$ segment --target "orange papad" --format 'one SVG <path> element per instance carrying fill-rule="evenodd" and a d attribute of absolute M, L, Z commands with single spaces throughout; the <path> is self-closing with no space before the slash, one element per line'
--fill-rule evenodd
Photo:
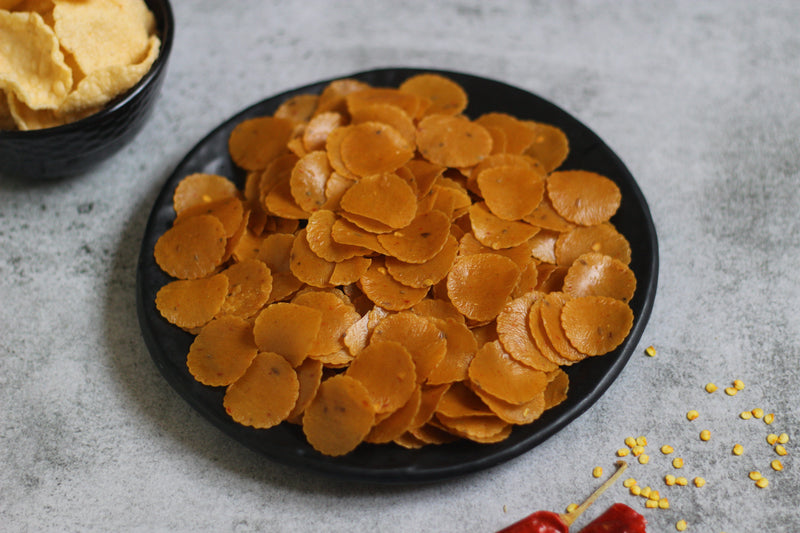
<path fill-rule="evenodd" d="M 228 144 L 238 177 L 193 172 L 178 182 L 172 196 L 175 220 L 154 245 L 155 261 L 170 278 L 157 293 L 155 306 L 167 322 L 196 336 L 185 358 L 190 374 L 204 386 L 226 387 L 223 405 L 233 422 L 263 430 L 282 424 L 298 424 L 311 447 L 322 455 L 340 456 L 363 446 L 398 446 L 412 450 L 467 439 L 477 443 L 497 443 L 565 401 L 569 393 L 569 367 L 619 348 L 635 320 L 630 305 L 636 289 L 630 244 L 612 223 L 622 199 L 613 176 L 560 166 L 569 159 L 569 138 L 558 126 L 498 111 L 471 117 L 469 97 L 461 85 L 441 74 L 424 73 L 404 79 L 397 87 L 376 87 L 352 78 L 332 81 L 317 94 L 295 94 L 278 105 L 274 115 L 250 118 L 232 127 Z"/>

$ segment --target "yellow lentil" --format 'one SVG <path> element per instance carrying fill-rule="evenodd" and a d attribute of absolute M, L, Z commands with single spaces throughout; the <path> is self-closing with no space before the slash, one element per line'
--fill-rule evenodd
<path fill-rule="evenodd" d="M 598 466 L 595 466 L 592 472 L 593 477 L 598 478 L 602 477 L 603 471 L 602 467 Z"/>
<path fill-rule="evenodd" d="M 646 354 L 651 357 L 654 357 L 656 354 L 656 349 L 652 346 L 648 346 L 645 350 Z"/>
<path fill-rule="evenodd" d="M 769 485 L 769 481 L 765 478 L 762 477 L 756 481 L 756 486 L 759 488 L 765 488 Z"/>
<path fill-rule="evenodd" d="M 640 496 L 642 496 L 644 498 L 649 498 L 649 496 L 651 492 L 652 489 L 648 486 L 645 487 L 640 490 Z"/>
<path fill-rule="evenodd" d="M 706 482 L 704 478 L 700 477 L 695 477 L 693 480 L 694 485 L 699 488 L 704 486 Z"/>
<path fill-rule="evenodd" d="M 688 420 L 692 421 L 698 418 L 699 414 L 697 410 L 691 410 L 687 412 L 686 417 Z"/>
<path fill-rule="evenodd" d="M 637 485 L 634 485 L 630 487 L 630 493 L 635 496 L 639 496 L 641 493 L 641 487 Z"/>
<path fill-rule="evenodd" d="M 658 501 L 660 498 L 660 494 L 658 490 L 652 490 L 649 495 L 648 498 L 649 500 Z"/>
<path fill-rule="evenodd" d="M 574 503 L 570 503 L 566 508 L 566 512 L 568 513 L 572 513 L 574 511 L 578 508 L 578 504 Z"/>
<path fill-rule="evenodd" d="M 684 463 L 683 459 L 679 457 L 676 457 L 672 462 L 673 467 L 678 469 L 683 467 Z"/>
<path fill-rule="evenodd" d="M 705 389 L 708 393 L 712 393 L 719 389 L 718 388 L 714 383 L 709 382 L 709 383 L 706 384 Z"/>
<path fill-rule="evenodd" d="M 681 476 L 676 478 L 676 485 L 680 486 L 684 486 L 688 485 L 688 481 L 686 477 Z"/>
<path fill-rule="evenodd" d="M 780 471 L 783 470 L 783 464 L 777 459 L 776 459 L 772 461 L 770 465 L 772 469 L 776 471 Z"/>
<path fill-rule="evenodd" d="M 627 456 L 630 452 L 630 450 L 626 448 L 621 448 L 617 450 L 616 455 L 619 457 L 623 457 Z"/>
<path fill-rule="evenodd" d="M 764 416 L 764 412 L 763 409 L 759 408 L 755 408 L 751 411 L 754 418 L 760 419 Z"/>
<path fill-rule="evenodd" d="M 707 441 L 711 439 L 711 434 L 709 430 L 702 430 L 700 433 L 700 439 L 704 441 Z"/>
<path fill-rule="evenodd" d="M 767 441 L 771 446 L 776 444 L 778 440 L 778 435 L 774 434 L 769 434 L 766 439 Z"/>
<path fill-rule="evenodd" d="M 653 500 L 647 500 L 645 503 L 645 507 L 650 509 L 659 507 L 658 506 L 658 502 Z"/>
<path fill-rule="evenodd" d="M 623 481 L 623 485 L 625 488 L 629 488 L 633 486 L 637 483 L 635 479 L 633 478 L 627 478 L 627 479 Z"/>
<path fill-rule="evenodd" d="M 664 479 L 667 486 L 674 486 L 676 482 L 676 478 L 674 475 L 668 474 L 667 474 Z"/>
<path fill-rule="evenodd" d="M 781 444 L 785 444 L 789 442 L 789 437 L 787 433 L 781 433 L 778 437 L 777 442 Z"/>
<path fill-rule="evenodd" d="M 647 464 L 649 461 L 649 457 L 647 454 L 643 454 L 638 457 L 638 462 L 641 464 Z"/>
<path fill-rule="evenodd" d="M 763 477 L 761 473 L 757 471 L 751 471 L 749 474 L 749 478 L 752 480 L 756 481 L 762 478 Z"/>
<path fill-rule="evenodd" d="M 669 509 L 669 503 L 668 499 L 666 497 L 662 498 L 658 501 L 658 507 L 661 509 Z"/>
<path fill-rule="evenodd" d="M 767 424 L 772 424 L 774 420 L 775 416 L 773 413 L 770 413 L 764 416 L 764 422 Z"/>
<path fill-rule="evenodd" d="M 743 446 L 740 444 L 735 444 L 732 450 L 733 454 L 738 456 L 742 455 L 743 451 Z"/>
<path fill-rule="evenodd" d="M 775 451 L 778 455 L 783 456 L 787 455 L 788 453 L 784 446 L 783 446 L 779 444 L 774 447 Z"/>
<path fill-rule="evenodd" d="M 740 413 L 740 418 L 744 420 L 747 420 L 752 418 L 752 412 L 748 411 L 744 411 Z"/>
<path fill-rule="evenodd" d="M 669 445 L 663 445 L 660 450 L 665 455 L 673 453 L 674 449 Z"/>
<path fill-rule="evenodd" d="M 677 531 L 684 531 L 686 530 L 688 526 L 686 521 L 684 520 L 680 520 L 676 523 L 676 527 L 675 525 Z"/>
<path fill-rule="evenodd" d="M 733 387 L 737 390 L 739 391 L 744 390 L 745 386 L 743 381 L 738 379 L 737 379 L 733 381 Z"/>
<path fill-rule="evenodd" d="M 644 453 L 644 447 L 639 445 L 635 445 L 632 449 L 632 453 L 636 458 Z"/>
<path fill-rule="evenodd" d="M 734 387 L 728 387 L 725 389 L 725 393 L 730 396 L 734 396 L 737 394 L 738 390 Z"/>
<path fill-rule="evenodd" d="M 632 437 L 627 437 L 624 442 L 629 448 L 633 448 L 636 444 L 636 439 Z"/>
<path fill-rule="evenodd" d="M 636 441 L 637 445 L 642 446 L 646 446 L 647 444 L 647 440 L 645 436 L 640 436 L 636 438 Z"/>

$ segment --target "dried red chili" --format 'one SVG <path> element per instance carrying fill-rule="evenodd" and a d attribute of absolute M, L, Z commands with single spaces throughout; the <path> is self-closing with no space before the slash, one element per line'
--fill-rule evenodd
<path fill-rule="evenodd" d="M 625 504 L 615 503 L 601 515 L 594 520 L 578 532 L 580 533 L 646 533 L 646 520 L 642 515 Z"/>

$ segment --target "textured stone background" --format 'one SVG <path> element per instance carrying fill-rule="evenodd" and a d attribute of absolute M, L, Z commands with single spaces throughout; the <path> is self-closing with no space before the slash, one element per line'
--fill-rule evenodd
<path fill-rule="evenodd" d="M 798 307 L 800 136 L 800 4 L 794 1 L 659 2 L 311 1 L 175 1 L 177 36 L 164 89 L 154 115 L 139 136 L 115 158 L 83 177 L 51 183 L 27 183 L 0 177 L 0 513 L 7 531 L 492 531 L 536 509 L 558 510 L 590 493 L 594 465 L 610 466 L 626 435 L 648 436 L 651 464 L 631 466 L 632 475 L 671 498 L 670 510 L 646 510 L 618 484 L 600 500 L 594 514 L 618 500 L 645 512 L 653 531 L 673 531 L 676 520 L 687 519 L 693 532 L 799 531 L 797 446 L 790 440 L 784 472 L 772 472 L 767 464 L 775 455 L 763 439 L 770 430 L 799 438 L 800 325 Z M 284 89 L 383 65 L 455 69 L 508 82 L 555 102 L 596 131 L 624 159 L 649 201 L 660 239 L 661 268 L 656 305 L 640 346 L 620 378 L 594 407 L 556 436 L 520 458 L 468 477 L 422 487 L 379 488 L 337 483 L 273 464 L 227 438 L 184 403 L 157 372 L 141 339 L 135 312 L 135 265 L 147 216 L 161 185 L 186 152 L 213 127 L 243 107 Z M 706 477 L 706 487 L 664 487 L 661 477 L 671 469 L 656 447 L 671 443 L 687 462 L 683 475 Z M 702 391 L 708 380 L 726 386 L 739 377 L 748 387 L 734 398 Z M 757 406 L 776 413 L 775 425 L 737 419 L 738 412 Z M 768 474 L 771 485 L 757 490 L 746 474 L 756 468 Z M 695 407 L 702 419 L 689 424 L 683 414 Z M 729 454 L 736 441 L 746 446 L 742 458 Z M 703 427 L 715 436 L 705 444 L 696 437 Z M 655 359 L 641 354 L 649 343 L 659 349 Z"/>

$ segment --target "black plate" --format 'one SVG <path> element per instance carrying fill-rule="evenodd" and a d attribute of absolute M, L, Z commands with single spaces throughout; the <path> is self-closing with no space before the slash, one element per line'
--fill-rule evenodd
<path fill-rule="evenodd" d="M 485 112 L 498 111 L 559 126 L 569 136 L 571 153 L 561 168 L 591 170 L 610 177 L 620 186 L 623 203 L 612 221 L 630 242 L 632 249 L 631 267 L 638 280 L 637 290 L 631 304 L 636 319 L 630 334 L 618 349 L 602 357 L 591 358 L 566 369 L 571 381 L 568 399 L 530 425 L 516 427 L 509 438 L 498 444 L 482 445 L 466 441 L 411 450 L 392 445 L 362 445 L 346 456 L 334 458 L 319 454 L 308 445 L 299 427 L 287 424 L 265 430 L 257 430 L 233 423 L 222 407 L 224 389 L 204 386 L 194 380 L 187 370 L 186 355 L 193 337 L 166 322 L 155 309 L 154 300 L 157 290 L 171 279 L 158 268 L 153 258 L 154 245 L 159 236 L 170 227 L 174 218 L 172 198 L 175 187 L 182 177 L 193 172 L 215 173 L 230 177 L 241 187 L 245 174 L 234 167 L 228 155 L 227 139 L 234 126 L 244 119 L 273 113 L 281 102 L 300 93 L 318 93 L 331 79 L 276 95 L 247 108 L 219 126 L 193 148 L 170 176 L 154 205 L 144 235 L 137 272 L 137 309 L 143 337 L 156 365 L 168 382 L 193 408 L 232 438 L 275 461 L 343 479 L 379 483 L 417 483 L 441 480 L 488 468 L 523 454 L 553 435 L 589 408 L 607 389 L 620 373 L 635 349 L 647 323 L 655 297 L 658 266 L 657 238 L 647 203 L 633 177 L 612 150 L 593 132 L 560 108 L 530 93 L 503 83 L 467 74 L 429 69 L 424 72 L 438 72 L 461 84 L 471 99 L 466 114 L 474 118 Z M 424 71 L 415 69 L 391 68 L 358 73 L 348 76 L 376 86 L 398 86 L 404 79 Z"/>

